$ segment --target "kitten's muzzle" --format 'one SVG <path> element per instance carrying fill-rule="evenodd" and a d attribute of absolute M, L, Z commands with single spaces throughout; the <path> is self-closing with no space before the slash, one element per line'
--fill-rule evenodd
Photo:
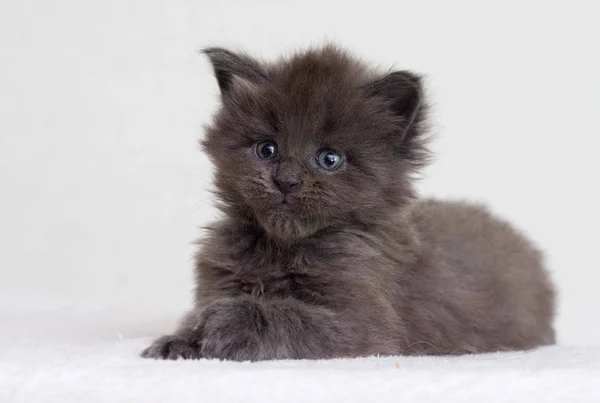
<path fill-rule="evenodd" d="M 296 191 L 301 187 L 302 181 L 298 179 L 291 178 L 283 179 L 274 178 L 274 181 L 277 187 L 284 195 L 292 193 Z"/>
<path fill-rule="evenodd" d="M 273 180 L 278 189 L 285 195 L 293 193 L 300 189 L 302 182 L 301 175 L 301 171 L 298 166 L 291 161 L 285 161 L 278 166 L 273 176 Z"/>

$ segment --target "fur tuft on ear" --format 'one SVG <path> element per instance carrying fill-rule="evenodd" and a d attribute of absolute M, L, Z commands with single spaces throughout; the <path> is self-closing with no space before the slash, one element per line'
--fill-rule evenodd
<path fill-rule="evenodd" d="M 397 71 L 388 74 L 368 84 L 366 89 L 372 96 L 376 96 L 385 100 L 391 112 L 396 116 L 402 118 L 402 123 L 394 143 L 403 158 L 416 166 L 426 164 L 428 157 L 428 153 L 426 149 L 426 141 L 423 137 L 423 128 L 426 118 L 426 106 L 420 77 L 408 71 Z"/>
<path fill-rule="evenodd" d="M 422 87 L 420 78 L 412 73 L 405 71 L 397 71 L 389 74 L 369 84 L 368 88 L 371 94 L 385 98 L 388 102 L 389 107 L 395 115 L 403 117 L 406 123 L 405 131 L 410 129 L 410 125 L 414 124 L 422 105 Z"/>
<path fill-rule="evenodd" d="M 259 62 L 252 58 L 244 55 L 239 55 L 222 48 L 213 47 L 202 49 L 201 53 L 206 54 L 212 64 L 217 81 L 222 95 L 226 95 L 231 87 L 234 77 L 240 77 L 253 83 L 257 83 L 265 79 L 267 75 Z"/>

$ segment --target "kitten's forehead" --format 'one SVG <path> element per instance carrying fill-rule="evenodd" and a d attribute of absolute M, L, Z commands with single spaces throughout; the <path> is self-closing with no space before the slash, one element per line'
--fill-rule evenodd
<path fill-rule="evenodd" d="M 284 90 L 308 92 L 316 88 L 330 87 L 345 88 L 354 86 L 365 80 L 366 70 L 365 66 L 342 51 L 332 47 L 326 47 L 322 49 L 301 53 L 289 59 L 281 61 L 272 65 L 271 74 L 272 80 L 280 85 Z"/>
<path fill-rule="evenodd" d="M 273 65 L 267 92 L 267 96 L 279 101 L 272 103 L 276 115 L 284 129 L 282 134 L 300 142 L 333 134 L 339 129 L 352 124 L 361 113 L 362 100 L 360 89 L 367 79 L 366 70 L 362 65 L 335 48 L 326 48 L 319 51 L 304 53 L 283 62 Z"/>

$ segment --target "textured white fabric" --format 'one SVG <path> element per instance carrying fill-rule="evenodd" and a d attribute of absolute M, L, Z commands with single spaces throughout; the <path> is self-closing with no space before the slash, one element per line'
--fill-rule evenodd
<path fill-rule="evenodd" d="M 457 357 L 394 357 L 323 361 L 292 361 L 257 363 L 236 363 L 212 361 L 157 361 L 140 359 L 137 354 L 151 341 L 151 337 L 170 330 L 178 313 L 152 310 L 146 307 L 84 306 L 46 304 L 43 309 L 31 307 L 17 309 L 4 300 L 0 309 L 0 403 L 67 402 L 87 403 L 100 402 L 272 402 L 512 402 L 600 402 L 600 349 L 555 346 L 534 351 Z"/>

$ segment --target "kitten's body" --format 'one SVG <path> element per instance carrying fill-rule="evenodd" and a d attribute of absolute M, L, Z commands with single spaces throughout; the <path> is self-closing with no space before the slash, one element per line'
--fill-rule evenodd
<path fill-rule="evenodd" d="M 334 48 L 299 55 L 287 63 L 264 67 L 254 60 L 221 50 L 210 50 L 225 105 L 203 144 L 217 165 L 216 183 L 226 217 L 210 229 L 197 256 L 196 307 L 187 315 L 176 334 L 159 339 L 142 354 L 154 358 L 218 358 L 240 360 L 349 357 L 382 354 L 454 354 L 530 348 L 554 342 L 552 327 L 554 293 L 542 266 L 540 252 L 506 223 L 491 216 L 484 208 L 465 204 L 415 199 L 409 173 L 424 162 L 425 147 L 420 127 L 424 112 L 419 80 L 408 73 L 395 73 L 382 77 L 370 73 L 364 66 Z M 326 172 L 310 161 L 323 146 L 344 152 L 344 165 L 339 170 Z M 267 162 L 256 157 L 253 151 L 263 138 L 277 138 L 278 154 Z M 292 183 L 294 191 L 280 183 Z"/>

